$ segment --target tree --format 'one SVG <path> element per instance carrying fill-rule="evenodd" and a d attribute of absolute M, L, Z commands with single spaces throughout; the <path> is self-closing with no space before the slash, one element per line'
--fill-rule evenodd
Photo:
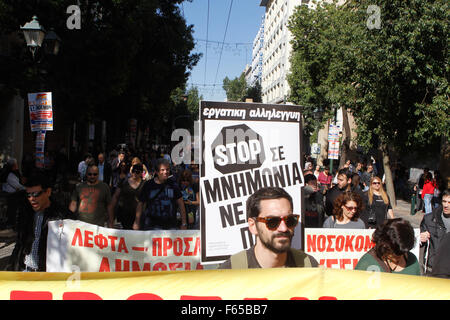
<path fill-rule="evenodd" d="M 33 15 L 37 15 L 41 24 L 48 28 L 52 26 L 63 41 L 59 55 L 55 57 L 45 57 L 39 65 L 39 70 L 45 70 L 46 90 L 52 91 L 56 111 L 64 109 L 65 118 L 69 123 L 73 121 L 87 122 L 97 118 L 107 120 L 113 129 L 110 133 L 122 136 L 120 129 L 126 119 L 136 118 L 143 122 L 152 123 L 153 135 L 161 132 L 165 124 L 161 120 L 170 105 L 170 96 L 172 91 L 186 83 L 191 69 L 198 62 L 200 55 L 191 53 L 194 47 L 193 32 L 192 26 L 188 26 L 178 7 L 182 0 L 132 0 L 78 1 L 81 12 L 81 30 L 67 28 L 66 21 L 69 17 L 65 9 L 74 2 L 70 0 L 46 0 L 36 1 L 14 0 L 0 0 L 0 32 L 4 35 L 17 32 L 19 26 L 30 20 Z M 37 80 L 30 71 L 36 70 L 24 42 L 14 43 L 12 50 L 17 59 L 4 73 L 2 68 L 0 83 L 7 83 L 8 87 L 19 89 L 23 97 L 34 87 Z"/>
<path fill-rule="evenodd" d="M 226 76 L 223 80 L 223 88 L 225 91 L 227 96 L 227 100 L 230 101 L 244 101 L 247 91 L 247 84 L 245 78 L 245 74 L 243 73 L 238 77 L 237 77 L 232 80 L 231 80 L 227 77 Z"/>
<path fill-rule="evenodd" d="M 445 1 L 422 1 L 416 0 L 405 2 L 400 0 L 378 3 L 381 22 L 380 28 L 370 28 L 371 22 L 366 10 L 374 1 L 349 1 L 344 5 L 320 3 L 314 11 L 300 6 L 290 21 L 289 27 L 293 35 L 292 75 L 289 79 L 291 90 L 291 101 L 305 106 L 306 128 L 311 130 L 318 122 L 330 119 L 334 106 L 343 106 L 354 115 L 357 126 L 358 143 L 367 149 L 377 147 L 382 151 L 387 190 L 394 204 L 395 198 L 388 154 L 393 149 L 399 152 L 409 151 L 443 135 L 447 141 L 450 135 L 448 72 L 448 36 L 449 4 Z M 316 121 L 312 115 L 319 109 L 323 110 L 324 117 Z"/>

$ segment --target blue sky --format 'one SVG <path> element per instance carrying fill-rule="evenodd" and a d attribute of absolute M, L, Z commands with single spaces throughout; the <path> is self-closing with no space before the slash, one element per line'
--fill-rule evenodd
<path fill-rule="evenodd" d="M 208 10 L 208 0 L 193 0 L 192 2 L 184 1 L 180 8 L 186 19 L 187 23 L 194 25 L 194 38 L 196 42 L 195 52 L 200 52 L 204 54 L 192 71 L 187 86 L 196 85 L 204 100 L 219 101 L 224 101 L 226 97 L 225 92 L 222 88 L 222 81 L 226 77 L 233 79 L 242 73 L 246 64 L 251 64 L 252 46 L 253 41 L 260 27 L 265 8 L 259 6 L 261 0 L 209 0 L 209 24 L 207 24 Z M 228 21 L 231 3 L 232 3 L 230 17 Z M 208 47 L 206 47 L 206 39 L 208 39 Z"/>

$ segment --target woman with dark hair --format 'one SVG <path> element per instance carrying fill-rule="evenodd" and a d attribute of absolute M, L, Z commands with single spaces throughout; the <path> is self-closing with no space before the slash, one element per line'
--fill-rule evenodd
<path fill-rule="evenodd" d="M 323 224 L 323 228 L 330 228 L 353 229 L 365 229 L 365 223 L 358 217 L 363 209 L 363 203 L 362 199 L 358 194 L 350 192 L 344 192 L 337 197 L 334 202 L 333 207 L 333 215 L 327 218 Z"/>
<path fill-rule="evenodd" d="M 115 215 L 117 219 L 122 225 L 123 229 L 131 230 L 135 219 L 136 209 L 138 202 L 138 196 L 145 182 L 142 178 L 142 173 L 144 172 L 143 165 L 139 163 L 132 166 L 131 171 L 131 176 L 118 185 L 113 196 L 109 210 L 115 211 Z"/>
<path fill-rule="evenodd" d="M 415 243 L 414 229 L 408 221 L 400 218 L 386 220 L 382 225 L 378 226 L 372 236 L 372 240 L 376 245 L 362 256 L 354 270 L 364 270 L 375 271 L 413 275 L 421 275 L 420 268 L 417 258 L 410 250 L 414 247 Z"/>
<path fill-rule="evenodd" d="M 111 193 L 114 194 L 116 189 L 131 175 L 128 171 L 128 165 L 125 161 L 121 161 L 118 167 L 118 173 L 114 175 L 113 174 L 112 180 Z"/>

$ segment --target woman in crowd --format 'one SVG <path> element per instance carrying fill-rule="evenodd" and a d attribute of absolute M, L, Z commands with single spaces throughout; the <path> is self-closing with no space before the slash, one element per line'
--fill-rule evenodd
<path fill-rule="evenodd" d="M 319 185 L 320 183 L 321 189 L 321 190 L 326 189 L 324 190 L 329 190 L 331 187 L 332 178 L 333 178 L 329 171 L 329 167 L 325 167 L 323 171 L 319 173 L 318 180 Z"/>
<path fill-rule="evenodd" d="M 373 229 L 383 224 L 385 220 L 389 218 L 392 219 L 394 218 L 394 213 L 391 205 L 390 200 L 386 192 L 383 187 L 382 182 L 380 178 L 375 175 L 370 181 L 369 189 L 365 194 L 365 209 L 361 216 L 362 220 L 366 223 L 367 227 Z"/>
<path fill-rule="evenodd" d="M 143 169 L 142 174 L 142 178 L 145 182 L 146 181 L 150 179 L 151 179 L 150 173 L 149 172 L 146 166 L 142 162 L 139 157 L 134 157 L 131 162 L 130 173 L 131 175 L 131 172 L 134 166 L 138 164 L 141 164 Z"/>
<path fill-rule="evenodd" d="M 188 220 L 188 229 L 198 229 L 199 223 L 198 211 L 199 201 L 199 184 L 194 182 L 191 171 L 186 169 L 187 170 L 182 171 L 179 177 L 178 181 L 183 198 L 186 209 L 187 216 Z"/>
<path fill-rule="evenodd" d="M 435 187 L 436 189 L 436 184 L 431 173 L 432 172 L 427 172 L 424 177 L 424 183 L 422 192 L 422 196 L 421 196 L 424 202 L 425 211 L 425 215 L 431 213 L 433 208 L 432 205 L 432 200 L 434 195 Z"/>
<path fill-rule="evenodd" d="M 123 229 L 131 230 L 135 219 L 136 209 L 138 202 L 138 197 L 144 184 L 142 177 L 143 169 L 143 164 L 135 164 L 131 169 L 131 175 L 128 179 L 124 179 L 122 183 L 117 186 L 110 205 L 109 210 L 115 211 L 115 215 L 117 219 L 122 225 Z"/>
<path fill-rule="evenodd" d="M 128 165 L 125 161 L 121 161 L 119 165 L 119 173 L 114 175 L 113 174 L 112 180 L 111 191 L 114 196 L 114 194 L 116 189 L 129 177 L 130 173 L 129 172 Z"/>
<path fill-rule="evenodd" d="M 381 272 L 395 273 L 413 275 L 421 275 L 420 268 L 417 258 L 410 250 L 413 249 L 415 242 L 414 230 L 409 222 L 400 218 L 385 221 L 382 225 L 379 225 L 372 235 L 372 240 L 376 245 L 362 256 L 354 270 L 368 270 L 373 271 L 377 269 Z"/>
<path fill-rule="evenodd" d="M 338 196 L 334 202 L 333 209 L 333 215 L 327 218 L 323 224 L 323 228 L 330 228 L 353 229 L 365 229 L 365 223 L 358 217 L 363 209 L 363 203 L 362 199 L 358 194 L 350 192 L 344 192 Z"/>

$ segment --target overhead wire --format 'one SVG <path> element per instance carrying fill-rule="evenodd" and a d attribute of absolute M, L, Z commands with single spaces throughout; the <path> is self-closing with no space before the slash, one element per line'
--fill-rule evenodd
<path fill-rule="evenodd" d="M 220 64 L 222 55 L 224 43 L 225 43 L 226 35 L 230 18 L 231 14 L 232 7 L 233 3 L 233 0 L 231 0 L 230 5 L 230 6 L 228 14 L 226 26 L 222 43 L 222 47 L 220 51 L 219 59 L 217 68 L 214 82 L 212 83 L 216 83 L 217 78 L 219 69 L 220 68 Z"/>

